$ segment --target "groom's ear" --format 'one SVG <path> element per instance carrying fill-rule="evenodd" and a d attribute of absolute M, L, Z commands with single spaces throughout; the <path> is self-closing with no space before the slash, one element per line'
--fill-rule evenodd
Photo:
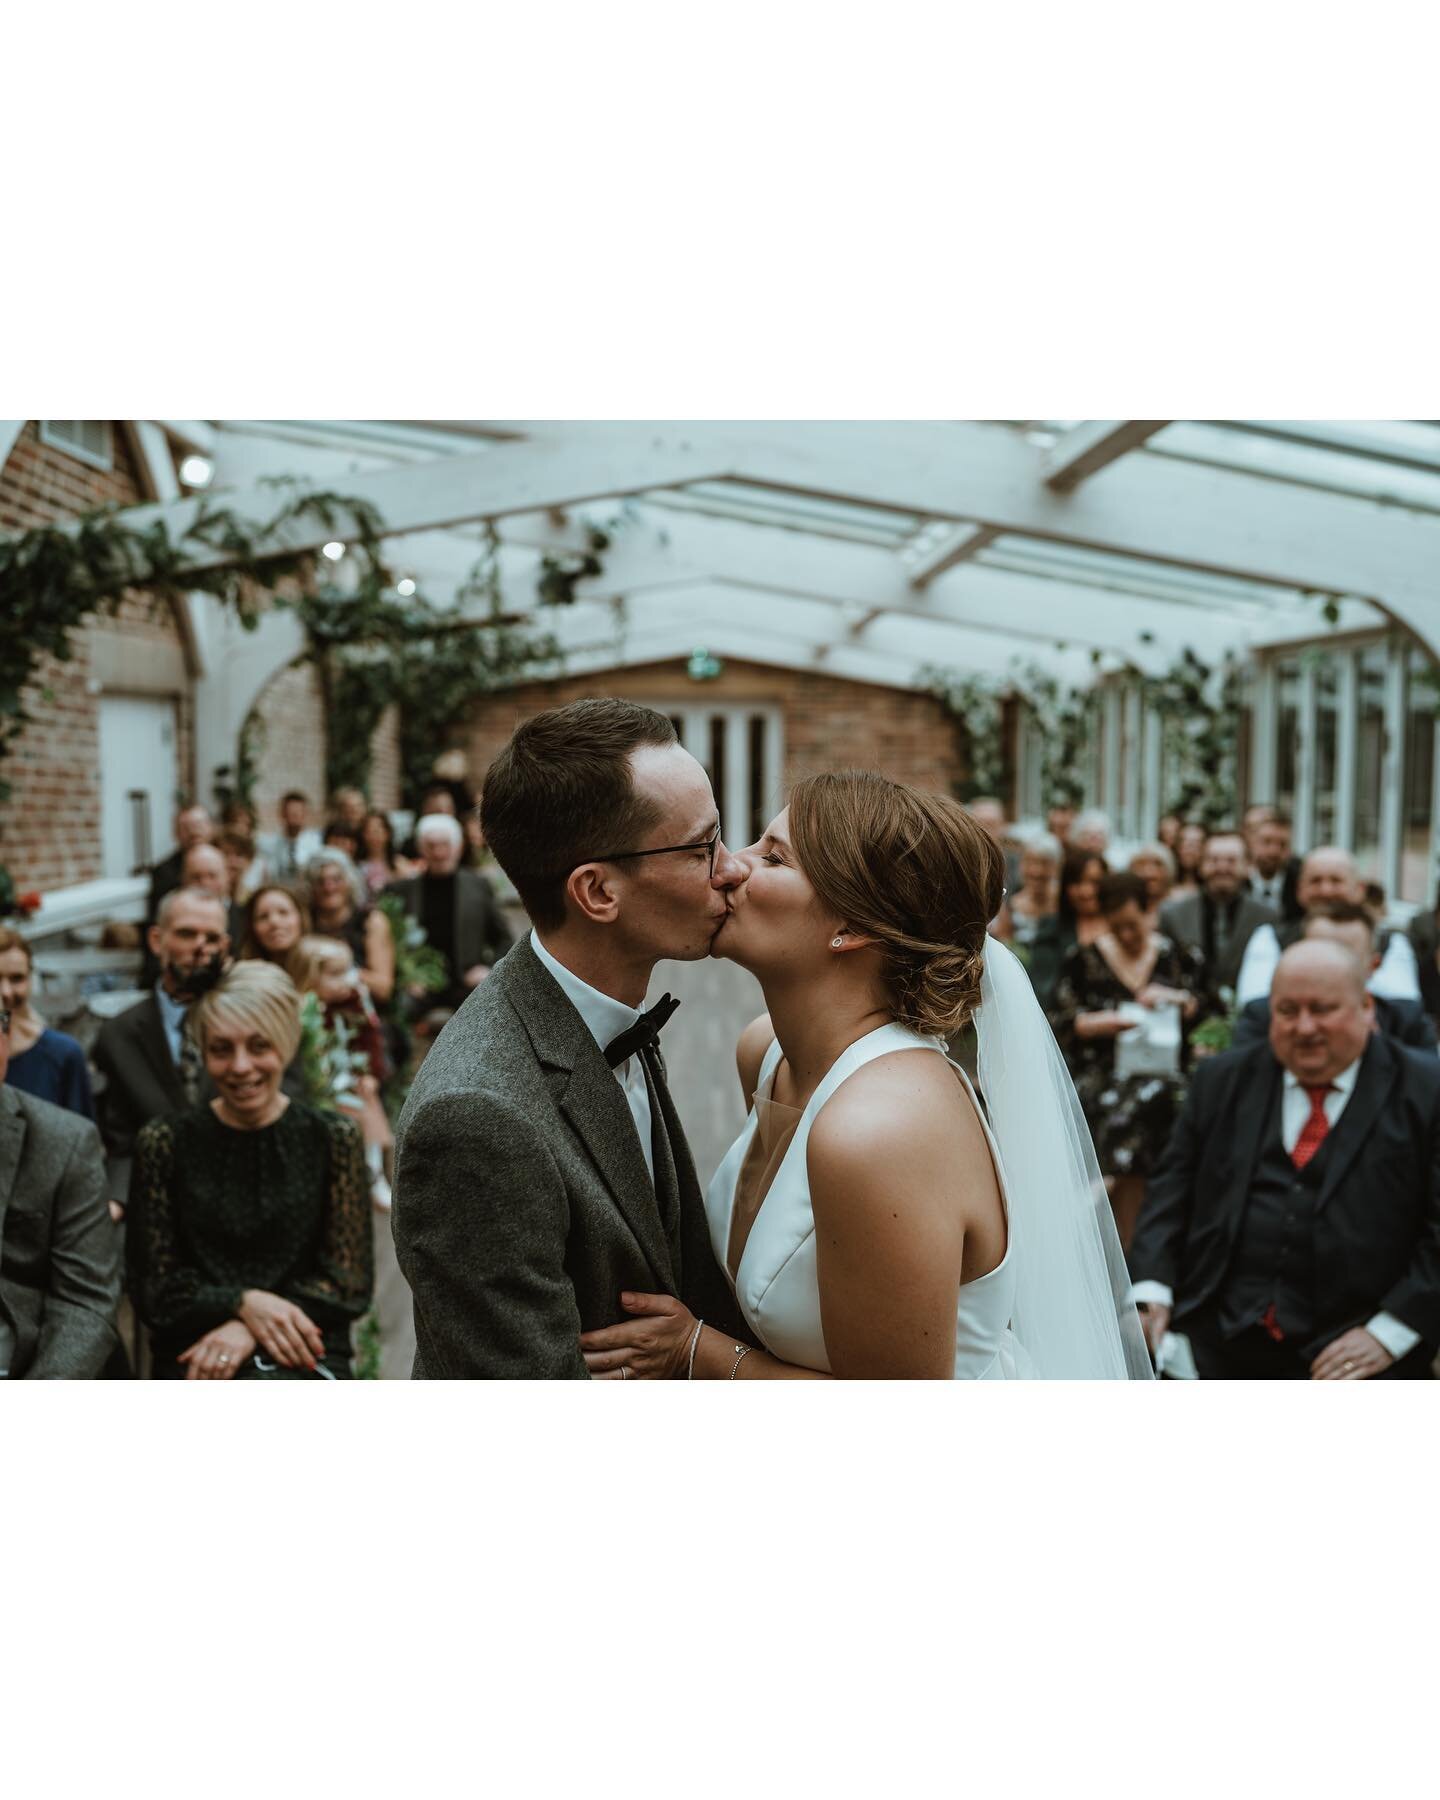
<path fill-rule="evenodd" d="M 598 923 L 611 923 L 618 916 L 619 897 L 615 879 L 605 865 L 591 863 L 582 865 L 569 874 L 566 886 L 566 894 L 583 918 Z"/>

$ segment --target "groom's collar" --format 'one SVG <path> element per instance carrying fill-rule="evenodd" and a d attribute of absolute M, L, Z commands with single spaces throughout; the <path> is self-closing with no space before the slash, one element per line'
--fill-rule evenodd
<path fill-rule="evenodd" d="M 529 939 L 536 958 L 556 982 L 574 1007 L 602 1052 L 610 1041 L 634 1025 L 640 1017 L 640 1011 L 590 986 L 558 960 L 544 945 L 533 928 Z"/>

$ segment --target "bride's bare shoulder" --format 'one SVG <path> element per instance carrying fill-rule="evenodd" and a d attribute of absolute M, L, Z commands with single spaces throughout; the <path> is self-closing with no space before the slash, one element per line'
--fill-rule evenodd
<path fill-rule="evenodd" d="M 741 1033 L 737 1043 L 736 1056 L 737 1071 L 747 1106 L 758 1080 L 764 1057 L 776 1033 L 767 1012 L 751 1021 Z"/>
<path fill-rule="evenodd" d="M 875 1058 L 846 1079 L 816 1117 L 809 1138 L 810 1162 L 823 1164 L 828 1171 L 873 1169 L 878 1176 L 930 1162 L 949 1168 L 957 1158 L 975 1157 L 980 1166 L 988 1165 L 984 1134 L 974 1107 L 945 1057 L 909 1048 Z"/>

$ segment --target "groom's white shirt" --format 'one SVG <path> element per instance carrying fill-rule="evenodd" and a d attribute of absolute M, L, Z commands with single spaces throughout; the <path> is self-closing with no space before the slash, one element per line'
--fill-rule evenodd
<path fill-rule="evenodd" d="M 639 1021 L 640 1011 L 596 990 L 563 965 L 546 948 L 533 928 L 530 939 L 535 953 L 579 1013 L 603 1054 L 607 1043 Z M 644 1158 L 653 1184 L 654 1175 L 651 1108 L 642 1059 L 633 1055 L 614 1070 L 636 1125 Z"/>

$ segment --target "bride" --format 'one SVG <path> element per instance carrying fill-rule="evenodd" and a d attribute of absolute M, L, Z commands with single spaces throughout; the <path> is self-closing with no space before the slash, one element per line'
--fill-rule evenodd
<path fill-rule="evenodd" d="M 741 1034 L 736 1061 L 750 1116 L 711 1184 L 706 1203 L 712 1242 L 756 1342 L 750 1347 L 710 1327 L 667 1295 L 621 1295 L 627 1321 L 581 1338 L 591 1375 L 604 1379 L 1147 1378 L 1152 1374 L 1102 1178 L 1069 1076 L 1020 963 L 985 931 L 1003 901 L 1003 855 L 956 802 L 859 771 L 803 778 L 759 842 L 738 855 L 746 870 L 711 950 L 757 975 L 769 1010 Z M 946 1046 L 974 1018 L 981 1100 Z"/>

